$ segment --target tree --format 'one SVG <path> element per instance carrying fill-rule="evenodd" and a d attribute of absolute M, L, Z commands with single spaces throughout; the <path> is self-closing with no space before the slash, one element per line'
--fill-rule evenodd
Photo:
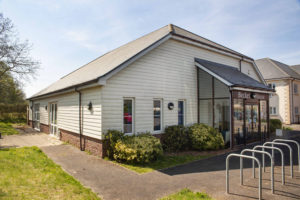
<path fill-rule="evenodd" d="M 13 24 L 9 18 L 5 18 L 1 12 L 0 14 L 0 80 L 4 78 L 8 74 L 18 80 L 32 76 L 35 74 L 39 67 L 39 63 L 31 58 L 29 54 L 31 49 L 31 46 L 28 41 L 20 41 L 14 28 Z"/>
<path fill-rule="evenodd" d="M 8 73 L 4 74 L 0 80 L 0 105 L 3 104 L 24 104 L 25 102 L 25 95 L 22 90 L 18 82 L 14 80 L 12 76 L 7 72 Z"/>

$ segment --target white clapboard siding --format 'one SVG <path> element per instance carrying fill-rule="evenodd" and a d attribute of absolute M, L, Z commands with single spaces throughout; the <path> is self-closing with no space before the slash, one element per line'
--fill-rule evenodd
<path fill-rule="evenodd" d="M 194 62 L 195 57 L 236 67 L 239 68 L 239 60 L 234 58 L 223 55 L 197 47 L 182 43 L 171 39 L 150 52 L 108 80 L 101 93 L 102 97 L 103 113 L 102 123 L 104 132 L 109 129 L 117 129 L 122 130 L 123 97 L 134 97 L 135 113 L 135 132 L 149 131 L 153 133 L 153 99 L 158 98 L 163 99 L 163 126 L 174 125 L 178 123 L 178 113 L 177 102 L 181 99 L 186 100 L 186 124 L 197 123 L 197 81 L 196 68 Z M 174 110 L 169 110 L 167 106 L 169 102 L 173 102 L 175 106 Z"/>
<path fill-rule="evenodd" d="M 254 65 L 247 62 L 243 61 L 241 63 L 241 71 L 254 79 L 260 82 L 261 82 L 261 78 L 260 80 L 258 73 L 257 72 L 253 66 Z"/>
<path fill-rule="evenodd" d="M 72 92 L 64 94 L 37 100 L 34 100 L 34 103 L 40 103 L 40 123 L 47 125 L 49 125 L 49 119 L 50 103 L 56 102 L 58 107 L 58 113 L 57 118 L 58 124 L 58 128 L 62 129 L 76 133 L 79 133 L 79 96 L 77 92 Z M 82 91 L 82 126 L 83 134 L 92 137 L 101 139 L 101 114 L 102 110 L 101 99 L 101 93 L 100 95 L 101 87 L 96 88 L 88 89 Z M 94 109 L 91 111 L 88 110 L 88 105 L 91 101 Z M 46 105 L 49 109 L 45 110 Z M 33 118 L 30 114 L 30 120 Z"/>

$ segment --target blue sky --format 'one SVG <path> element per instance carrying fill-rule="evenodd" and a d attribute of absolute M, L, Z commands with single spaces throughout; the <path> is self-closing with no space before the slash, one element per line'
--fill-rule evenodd
<path fill-rule="evenodd" d="M 41 69 L 38 73 L 38 76 L 23 86 L 27 97 L 37 92 L 63 76 L 110 50 L 115 48 L 165 25 L 172 23 L 256 59 L 264 57 L 269 57 L 291 65 L 300 63 L 300 0 L 227 0 L 202 0 L 169 1 L 143 0 L 123 1 L 75 0 L 0 0 L 0 12 L 13 21 L 19 33 L 20 39 L 28 39 L 33 45 L 32 56 L 41 62 Z"/>

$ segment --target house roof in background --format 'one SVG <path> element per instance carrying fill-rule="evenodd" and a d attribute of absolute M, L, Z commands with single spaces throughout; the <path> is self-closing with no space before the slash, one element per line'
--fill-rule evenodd
<path fill-rule="evenodd" d="M 255 62 L 263 76 L 265 80 L 272 79 L 276 79 L 293 78 L 300 79 L 300 74 L 299 74 L 291 67 L 290 66 L 275 60 L 268 58 L 263 58 L 255 61 Z"/>
<path fill-rule="evenodd" d="M 199 64 L 205 68 L 210 72 L 215 75 L 216 78 L 220 77 L 224 81 L 222 82 L 226 82 L 228 86 L 233 87 L 241 87 L 255 89 L 262 90 L 273 91 L 272 89 L 260 82 L 241 72 L 235 67 L 230 66 L 205 60 L 197 58 L 195 58 L 195 62 Z"/>
<path fill-rule="evenodd" d="M 291 68 L 299 74 L 300 74 L 300 64 L 298 65 L 294 65 L 290 66 Z"/>
<path fill-rule="evenodd" d="M 68 74 L 52 84 L 46 88 L 33 95 L 29 99 L 42 96 L 60 91 L 67 89 L 73 88 L 81 85 L 93 82 L 97 82 L 100 78 L 105 76 L 120 66 L 136 56 L 140 54 L 145 50 L 167 37 L 172 35 L 181 37 L 192 40 L 211 47 L 229 53 L 252 60 L 253 59 L 226 47 L 190 32 L 175 25 L 170 24 L 146 35 L 128 43 L 105 54 L 99 57 L 85 65 Z"/>

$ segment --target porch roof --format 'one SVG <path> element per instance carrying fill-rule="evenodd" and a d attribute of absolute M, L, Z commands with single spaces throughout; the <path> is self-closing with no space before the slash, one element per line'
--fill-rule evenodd
<path fill-rule="evenodd" d="M 230 66 L 218 63 L 205 60 L 197 58 L 195 58 L 195 60 L 196 66 L 203 70 L 207 72 L 225 84 L 230 87 L 238 87 L 254 89 L 258 90 L 271 91 L 275 91 L 262 83 L 241 72 L 235 67 Z"/>

